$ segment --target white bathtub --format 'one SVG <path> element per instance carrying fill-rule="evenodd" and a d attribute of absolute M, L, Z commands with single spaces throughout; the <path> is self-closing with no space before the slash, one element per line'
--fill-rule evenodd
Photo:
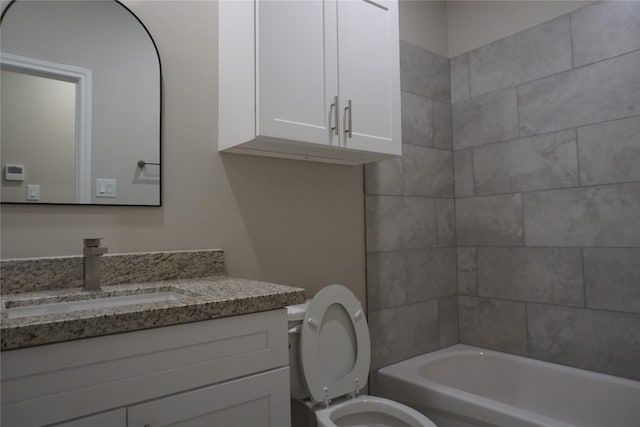
<path fill-rule="evenodd" d="M 506 427 L 640 427 L 640 382 L 550 363 L 459 344 L 451 347 L 389 366 L 378 371 L 375 394 L 407 404 L 428 416 L 439 427 L 497 426 Z"/>

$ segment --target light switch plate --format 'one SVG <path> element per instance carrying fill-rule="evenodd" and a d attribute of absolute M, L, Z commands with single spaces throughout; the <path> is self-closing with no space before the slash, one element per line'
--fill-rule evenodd
<path fill-rule="evenodd" d="M 38 185 L 34 185 L 30 184 L 28 185 L 27 186 L 27 200 L 30 201 L 39 201 L 40 199 L 40 186 Z"/>
<path fill-rule="evenodd" d="M 97 198 L 116 198 L 116 191 L 117 183 L 116 179 L 112 179 L 96 178 L 96 189 L 95 193 Z"/>

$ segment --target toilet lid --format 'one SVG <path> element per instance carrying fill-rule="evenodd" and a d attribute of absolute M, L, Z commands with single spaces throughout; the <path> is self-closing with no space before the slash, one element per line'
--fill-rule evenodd
<path fill-rule="evenodd" d="M 349 289 L 341 285 L 330 285 L 318 292 L 309 305 L 300 333 L 300 356 L 303 374 L 310 398 L 316 403 L 325 401 L 357 391 L 365 386 L 370 368 L 370 337 L 364 312 L 360 303 Z"/>

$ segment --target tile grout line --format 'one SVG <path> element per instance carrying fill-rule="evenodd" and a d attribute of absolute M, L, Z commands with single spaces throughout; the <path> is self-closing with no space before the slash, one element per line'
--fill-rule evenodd
<path fill-rule="evenodd" d="M 401 93 L 404 92 L 412 95 L 417 96 L 428 99 L 445 104 L 451 104 L 451 101 L 444 100 L 433 95 L 432 94 L 426 95 L 423 93 L 414 92 L 414 91 L 406 89 L 401 89 Z"/>
<path fill-rule="evenodd" d="M 514 88 L 516 96 L 516 120 L 517 126 L 518 140 L 522 138 L 522 128 L 520 120 L 520 94 L 516 85 Z"/>
<path fill-rule="evenodd" d="M 472 94 L 471 93 L 471 69 L 470 65 L 471 59 L 471 55 L 468 53 L 466 53 L 467 59 L 467 84 L 468 88 L 469 100 L 473 98 Z"/>
<path fill-rule="evenodd" d="M 570 12 L 566 12 L 560 15 L 547 20 L 524 29 L 512 34 L 507 35 L 470 50 L 466 52 L 459 53 L 458 55 L 454 56 L 454 58 L 465 54 L 470 54 L 474 52 L 478 51 L 492 44 L 501 42 L 517 35 L 537 28 L 546 25 L 555 20 L 559 20 L 566 15 L 573 13 L 583 8 L 590 6 L 590 3 L 575 10 Z"/>
<path fill-rule="evenodd" d="M 626 55 L 636 54 L 636 53 L 640 52 L 640 48 L 634 50 L 622 53 L 609 57 L 585 64 L 572 68 L 535 78 L 535 79 L 523 81 L 510 86 L 503 87 L 475 95 L 467 99 L 455 102 L 455 104 L 460 103 L 464 103 L 490 94 L 494 94 L 498 92 L 513 88 L 517 88 L 521 86 L 526 85 L 545 79 L 574 71 L 611 60 L 617 59 Z"/>
<path fill-rule="evenodd" d="M 480 283 L 479 276 L 479 271 L 480 269 L 478 261 L 478 249 L 477 247 L 473 247 L 474 253 L 474 259 L 475 277 L 474 282 L 476 295 L 479 295 L 480 292 L 479 287 Z"/>
<path fill-rule="evenodd" d="M 365 194 L 365 196 L 376 197 L 389 197 L 412 198 L 427 199 L 434 200 L 453 200 L 455 197 L 448 197 L 428 195 L 421 195 L 399 194 L 375 193 L 373 194 Z M 510 194 L 509 192 L 505 194 Z"/>
<path fill-rule="evenodd" d="M 526 238 L 525 215 L 525 198 L 523 192 L 519 192 L 520 197 L 520 201 L 522 232 L 522 246 L 526 248 Z M 522 140 L 522 127 L 520 119 L 520 107 L 521 103 L 519 90 L 517 85 L 515 85 L 514 88 L 516 96 L 516 110 L 517 130 L 520 142 Z M 526 326 L 527 342 L 527 355 L 528 353 L 528 325 Z M 526 304 L 525 306 L 525 317 L 526 315 Z"/>
<path fill-rule="evenodd" d="M 477 193 L 476 189 L 476 185 L 475 164 L 475 159 L 474 150 L 472 149 L 470 154 L 471 160 L 472 183 L 472 197 L 476 198 L 476 193 Z"/>
<path fill-rule="evenodd" d="M 457 335 L 456 344 L 460 342 L 460 308 L 459 304 L 460 286 L 460 276 L 458 266 L 458 230 L 456 192 L 456 170 L 455 153 L 453 149 L 453 108 L 451 105 L 450 109 L 452 118 L 451 123 L 452 160 L 453 182 L 454 188 L 453 211 L 454 235 L 455 257 L 455 263 L 456 273 L 455 277 L 456 283 L 456 294 L 455 298 L 456 312 L 456 323 Z"/>
<path fill-rule="evenodd" d="M 406 252 L 403 248 L 399 251 L 400 253 L 402 268 L 402 273 L 401 271 L 402 276 L 403 300 L 403 302 L 401 306 L 406 306 L 408 302 L 407 280 L 406 267 L 406 258 L 405 254 Z"/>
<path fill-rule="evenodd" d="M 452 150 L 446 148 L 442 148 L 438 147 L 425 145 L 412 143 L 404 142 L 401 143 L 404 145 L 409 145 L 413 147 L 417 147 L 422 148 L 435 150 L 437 151 L 452 152 Z"/>
<path fill-rule="evenodd" d="M 455 153 L 453 135 L 453 100 L 451 99 L 450 109 L 451 117 L 450 123 L 451 133 L 451 144 L 452 164 L 454 195 L 453 204 L 454 241 L 455 251 L 455 263 L 456 275 L 455 273 L 456 287 L 455 303 L 456 311 L 456 344 L 461 342 L 460 313 L 460 305 L 459 301 L 460 293 L 460 274 L 458 266 L 458 231 L 457 208 L 456 181 L 456 170 Z M 452 87 L 453 82 L 451 76 L 452 75 L 451 60 L 449 61 L 450 69 L 450 73 L 449 77 L 450 81 L 450 87 Z M 469 97 L 470 95 L 470 76 L 468 73 L 467 77 L 467 81 L 469 88 Z M 469 56 L 467 53 L 467 71 L 469 74 Z"/>
<path fill-rule="evenodd" d="M 406 198 L 405 193 L 405 173 L 404 150 L 402 150 L 403 154 L 400 159 L 401 177 L 401 196 Z M 401 145 L 403 144 L 401 141 Z"/>
<path fill-rule="evenodd" d="M 568 14 L 569 16 L 569 30 L 570 48 L 570 52 L 571 70 L 575 69 L 574 52 L 573 30 L 573 25 L 572 20 L 573 12 L 572 12 Z"/>
<path fill-rule="evenodd" d="M 368 319 L 370 315 L 369 306 L 370 308 L 369 289 L 370 286 L 368 278 L 368 271 L 369 267 L 368 258 L 369 253 L 367 249 L 367 190 L 366 169 L 366 165 L 363 165 L 362 170 L 363 190 L 364 194 L 363 213 L 364 239 L 364 270 L 365 292 L 365 301 L 366 318 Z"/>
<path fill-rule="evenodd" d="M 633 311 L 625 311 L 602 308 L 590 307 L 584 307 L 580 305 L 565 305 L 556 303 L 525 300 L 509 299 L 509 298 L 481 295 L 460 295 L 461 297 L 474 298 L 486 300 L 492 300 L 517 304 L 529 304 L 542 305 L 557 308 L 561 308 L 588 311 L 603 312 L 631 316 L 636 316 L 640 320 L 640 313 Z"/>
<path fill-rule="evenodd" d="M 402 276 L 403 298 L 403 303 L 400 307 L 406 306 L 408 302 L 408 293 L 407 282 L 406 278 L 407 278 L 406 272 L 407 268 L 406 265 L 406 249 L 401 241 L 400 248 L 400 255 L 402 260 L 401 265 L 402 263 Z M 407 196 L 404 196 L 405 190 L 404 192 L 405 186 L 404 184 L 405 180 L 405 176 L 404 159 L 402 165 L 402 170 L 403 204 Z"/>
<path fill-rule="evenodd" d="M 629 120 L 637 118 L 640 118 L 640 114 L 634 114 L 634 115 L 611 119 L 575 126 L 542 132 L 529 135 L 524 135 L 520 137 L 502 140 L 494 141 L 484 143 L 456 149 L 454 148 L 454 152 L 472 149 L 479 149 L 488 146 L 516 142 L 527 139 L 551 135 L 557 133 L 567 132 L 572 130 L 601 125 L 603 125 L 619 121 Z"/>
<path fill-rule="evenodd" d="M 438 245 L 440 238 L 440 232 L 439 223 L 440 225 L 439 216 L 439 210 L 437 204 L 439 203 L 435 200 L 433 204 L 432 202 L 433 211 L 433 215 L 435 218 L 435 244 Z"/>
<path fill-rule="evenodd" d="M 524 195 L 521 191 L 520 193 L 516 193 L 520 195 L 520 197 L 521 217 L 522 225 L 522 247 L 527 247 L 526 242 L 526 237 L 525 216 L 525 199 Z"/>
<path fill-rule="evenodd" d="M 524 306 L 525 316 L 525 340 L 526 350 L 525 352 L 527 356 L 530 354 L 529 349 L 529 341 L 530 337 L 529 328 L 528 305 L 526 301 Z"/>
<path fill-rule="evenodd" d="M 582 171 L 580 159 L 580 152 L 579 145 L 578 132 L 578 128 L 575 128 L 574 133 L 575 140 L 576 156 L 577 175 L 578 183 L 578 187 L 582 187 L 582 180 L 581 173 Z"/>
<path fill-rule="evenodd" d="M 583 298 L 583 305 L 585 309 L 588 309 L 587 304 L 586 280 L 585 269 L 585 265 L 584 248 L 580 248 L 581 254 L 581 270 L 582 276 Z"/>
<path fill-rule="evenodd" d="M 407 306 L 408 302 L 408 294 L 406 268 L 406 249 L 402 243 L 400 245 L 400 252 L 402 268 L 402 276 L 403 298 L 403 304 L 398 307 L 403 307 Z M 404 206 L 405 200 L 408 196 L 406 194 L 406 187 L 405 183 L 406 179 L 405 162 L 405 157 L 403 156 L 401 160 L 402 190 L 402 201 Z M 420 96 L 411 92 L 407 92 L 409 93 Z M 431 100 L 428 97 L 427 100 Z"/>
<path fill-rule="evenodd" d="M 428 98 L 428 106 L 427 108 L 429 112 L 429 124 L 431 132 L 431 141 L 432 147 L 435 147 L 436 137 L 436 132 L 434 124 L 435 123 L 434 116 L 434 102 L 433 98 Z"/>
<path fill-rule="evenodd" d="M 640 184 L 640 180 L 631 181 L 599 184 L 588 185 L 584 185 L 561 187 L 530 190 L 519 190 L 506 192 L 479 194 L 472 197 L 468 196 L 458 198 L 461 199 L 466 199 L 483 198 L 503 196 L 518 194 L 526 195 L 527 194 L 548 192 L 555 191 L 585 189 L 601 187 L 620 186 L 624 186 Z"/>
<path fill-rule="evenodd" d="M 571 72 L 608 61 L 617 59 L 624 56 L 629 55 L 635 54 L 640 52 L 640 48 L 631 51 L 622 53 L 609 57 L 605 58 L 589 63 L 580 65 L 580 66 L 555 73 L 551 74 L 528 81 L 523 82 L 516 84 L 516 88 L 521 86 L 530 84 L 548 78 Z"/>

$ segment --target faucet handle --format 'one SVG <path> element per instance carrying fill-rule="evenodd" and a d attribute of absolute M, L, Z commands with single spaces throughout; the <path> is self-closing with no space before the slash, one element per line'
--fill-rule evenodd
<path fill-rule="evenodd" d="M 94 248 L 100 247 L 101 241 L 104 238 L 98 237 L 100 238 L 87 238 L 83 239 L 84 247 L 96 247 Z"/>

